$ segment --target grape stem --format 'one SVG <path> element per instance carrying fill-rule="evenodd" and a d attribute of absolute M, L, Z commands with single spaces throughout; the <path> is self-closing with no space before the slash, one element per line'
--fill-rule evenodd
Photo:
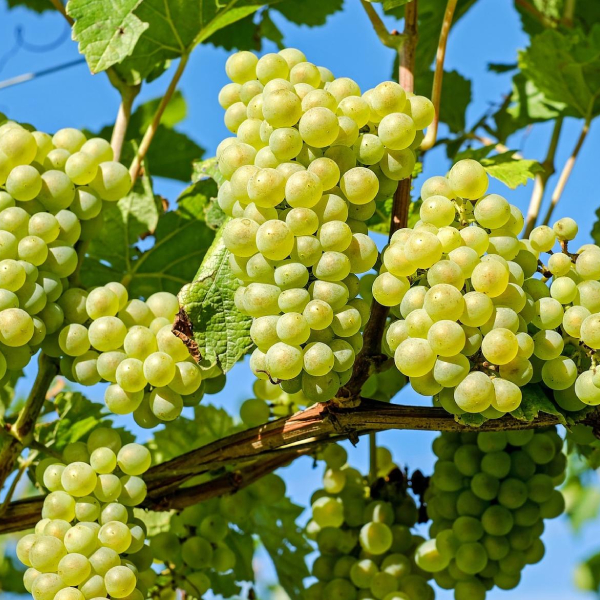
<path fill-rule="evenodd" d="M 115 161 L 119 161 L 120 159 L 131 115 L 132 107 L 133 103 L 142 86 L 138 85 L 136 86 L 123 86 L 120 90 L 122 98 L 117 115 L 110 142 L 112 147 Z"/>
<path fill-rule="evenodd" d="M 457 4 L 457 0 L 448 0 L 446 7 L 440 33 L 436 57 L 436 61 L 432 89 L 432 94 L 431 98 L 435 111 L 433 121 L 427 129 L 427 133 L 420 147 L 420 151 L 424 152 L 432 148 L 436 142 L 439 123 L 439 115 L 444 69 L 444 65 L 448 36 L 450 31 L 455 10 Z"/>
<path fill-rule="evenodd" d="M 559 179 L 552 193 L 550 206 L 548 208 L 543 224 L 548 226 L 554 210 L 562 195 L 571 174 L 580 151 L 584 143 L 589 131 L 591 122 L 591 114 L 588 113 L 583 125 L 575 146 L 571 154 L 565 163 L 559 177 Z M 595 103 L 592 100 L 591 105 Z"/>
<path fill-rule="evenodd" d="M 384 23 L 370 1 L 366 0 L 361 0 L 361 3 L 381 43 L 386 47 L 394 49 L 399 53 L 405 41 L 405 36 L 396 32 L 389 32 Z"/>
<path fill-rule="evenodd" d="M 137 179 L 140 173 L 142 163 L 149 149 L 150 145 L 159 126 L 164 112 L 173 96 L 182 75 L 188 62 L 190 54 L 187 51 L 182 54 L 177 68 L 164 95 L 161 100 L 152 120 L 145 132 L 135 157 L 130 168 L 130 173 L 133 185 Z"/>
<path fill-rule="evenodd" d="M 354 442 L 360 435 L 383 430 L 473 431 L 472 427 L 457 422 L 454 417 L 442 408 L 398 405 L 362 398 L 360 405 L 352 408 L 337 405 L 333 402 L 319 403 L 295 414 L 217 440 L 152 468 L 143 476 L 148 485 L 148 495 L 142 506 L 153 510 L 182 509 L 198 502 L 232 493 L 301 456 L 313 454 L 315 448 L 322 444 L 349 438 Z M 11 502 L 5 514 L 0 517 L 0 534 L 32 528 L 40 517 L 44 497 L 39 496 Z M 560 423 L 559 418 L 553 415 L 542 413 L 532 421 L 520 421 L 508 415 L 501 418 L 484 422 L 476 431 L 498 431 L 543 428 Z M 195 476 L 238 464 L 239 468 L 195 486 L 180 487 Z M 600 412 L 593 408 L 579 422 L 598 430 L 600 426 Z"/>
<path fill-rule="evenodd" d="M 34 428 L 46 398 L 48 390 L 54 378 L 58 373 L 58 364 L 52 359 L 41 352 L 38 365 L 38 372 L 27 400 L 20 412 L 14 425 L 4 425 L 9 435 L 0 451 L 0 489 L 3 487 L 8 477 L 12 473 L 15 464 L 23 448 L 27 446 L 32 439 Z"/>
<path fill-rule="evenodd" d="M 564 118 L 560 115 L 555 121 L 546 157 L 542 163 L 543 171 L 535 175 L 534 186 L 528 209 L 523 237 L 527 238 L 535 226 L 539 214 L 545 191 L 548 179 L 554 174 L 555 170 L 554 162 L 562 128 Z"/>

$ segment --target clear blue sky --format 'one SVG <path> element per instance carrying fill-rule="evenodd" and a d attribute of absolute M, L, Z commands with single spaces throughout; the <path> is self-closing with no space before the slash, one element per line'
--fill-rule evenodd
<path fill-rule="evenodd" d="M 31 82 L 0 91 L 0 110 L 17 120 L 30 122 L 49 132 L 68 125 L 96 130 L 113 121 L 118 107 L 118 98 L 103 74 L 91 76 L 85 64 Z M 511 3 L 494 0 L 481 0 L 452 31 L 448 47 L 446 68 L 455 69 L 473 80 L 473 101 L 468 116 L 471 123 L 510 89 L 510 77 L 487 73 L 487 64 L 491 62 L 515 62 L 517 50 L 527 43 Z M 346 0 L 344 11 L 331 17 L 325 27 L 313 29 L 281 23 L 287 45 L 301 48 L 310 60 L 328 67 L 336 74 L 353 77 L 364 90 L 390 78 L 393 53 L 379 44 L 357 0 Z M 78 54 L 61 17 L 57 15 L 38 16 L 21 9 L 9 11 L 3 6 L 0 10 L 0 80 L 64 63 L 77 58 Z M 541 564 L 526 568 L 520 588 L 509 595 L 515 600 L 561 600 L 574 594 L 571 584 L 572 567 L 581 559 L 600 547 L 600 526 L 592 524 L 578 537 L 573 536 L 565 520 L 559 519 L 548 524 L 544 539 L 548 553 Z M 181 88 L 188 104 L 188 117 L 179 128 L 207 149 L 207 156 L 211 155 L 221 139 L 229 134 L 222 123 L 222 111 L 217 102 L 218 91 L 225 82 L 224 65 L 227 55 L 223 50 L 202 46 L 194 53 L 181 82 Z M 581 243 L 588 242 L 597 207 L 595 179 L 586 174 L 597 172 L 600 140 L 593 127 L 556 214 L 557 218 L 567 215 L 576 217 L 581 226 Z M 379 435 L 378 441 L 392 449 L 397 462 L 429 473 L 434 461 L 429 447 L 434 434 L 391 431 Z M 305 506 L 312 491 L 319 485 L 320 469 L 312 470 L 312 460 L 304 459 L 283 471 L 292 499 Z M 252 377 L 246 365 L 238 365 L 225 390 L 211 401 L 234 410 L 247 396 Z M 510 146 L 530 158 L 543 159 L 550 134 L 549 127 L 540 126 L 531 131 L 522 131 L 510 141 Z M 63 42 L 55 49 L 40 54 L 21 49 L 14 55 L 12 51 L 16 27 L 22 27 L 24 39 L 31 44 L 47 44 L 62 37 Z M 578 135 L 579 122 L 569 120 L 557 154 L 557 165 L 562 166 Z M 428 153 L 424 177 L 444 173 L 449 167 L 443 149 Z M 493 190 L 504 194 L 524 211 L 531 193 L 532 185 L 511 192 L 494 183 Z M 177 182 L 156 180 L 156 190 L 173 202 L 184 185 Z M 142 90 L 138 103 L 160 95 L 168 83 L 166 75 Z M 367 444 L 363 440 L 351 454 L 352 463 L 364 469 L 367 464 Z M 422 404 L 426 401 L 405 389 L 395 401 Z M 506 598 L 507 593 L 496 590 L 487 596 L 491 600 Z M 437 598 L 448 599 L 452 597 L 450 592 L 438 591 Z M 102 392 L 99 388 L 91 394 L 101 402 Z M 259 563 L 269 573 L 269 566 L 260 558 Z M 275 50 L 267 44 L 264 52 Z"/>

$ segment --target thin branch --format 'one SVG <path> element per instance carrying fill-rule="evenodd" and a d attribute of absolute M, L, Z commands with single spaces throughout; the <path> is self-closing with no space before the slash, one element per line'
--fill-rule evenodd
<path fill-rule="evenodd" d="M 432 148 L 436 142 L 439 123 L 439 116 L 445 60 L 447 42 L 455 10 L 457 4 L 457 0 L 448 0 L 440 33 L 438 44 L 431 99 L 435 109 L 434 120 L 428 128 L 426 135 L 420 147 L 421 151 L 426 151 Z"/>
<path fill-rule="evenodd" d="M 586 118 L 575 146 L 571 154 L 565 163 L 562 170 L 558 181 L 552 193 L 550 206 L 549 206 L 543 223 L 547 225 L 551 218 L 554 210 L 561 197 L 571 174 L 580 151 L 590 129 L 590 118 Z"/>
<path fill-rule="evenodd" d="M 133 184 L 139 175 L 141 166 L 160 123 L 164 112 L 170 101 L 175 91 L 189 59 L 189 53 L 184 53 L 181 57 L 177 68 L 151 122 L 146 130 L 134 159 L 130 168 L 130 173 Z"/>
<path fill-rule="evenodd" d="M 399 83 L 407 92 L 414 92 L 414 80 L 415 58 L 416 47 L 418 39 L 418 0 L 413 0 L 405 5 L 405 21 L 403 34 L 405 41 L 402 47 L 399 51 L 400 55 L 400 60 Z"/>
<path fill-rule="evenodd" d="M 540 22 L 543 26 L 548 27 L 555 27 L 557 23 L 554 19 L 550 18 L 542 12 L 535 7 L 532 3 L 527 0 L 515 0 L 515 4 Z"/>
<path fill-rule="evenodd" d="M 559 140 L 564 120 L 562 116 L 558 116 L 555 122 L 546 156 L 544 160 L 541 164 L 544 171 L 535 175 L 534 187 L 527 213 L 523 237 L 528 237 L 535 226 L 543 200 L 547 182 L 550 177 L 555 171 L 555 167 L 554 163 Z"/>
<path fill-rule="evenodd" d="M 331 403 L 318 404 L 293 415 L 217 440 L 198 449 L 151 468 L 144 477 L 148 484 L 148 496 L 142 506 L 156 510 L 180 509 L 203 500 L 233 492 L 302 455 L 310 454 L 315 448 L 317 438 L 326 443 L 346 437 L 356 442 L 358 436 L 385 429 L 472 432 L 474 428 L 457 423 L 455 417 L 440 408 L 396 405 L 362 398 L 360 405 L 351 409 Z M 5 515 L 0 517 L 0 534 L 31 528 L 39 518 L 44 497 L 36 497 L 10 503 Z M 542 412 L 533 422 L 519 421 L 508 415 L 502 418 L 485 422 L 475 431 L 492 431 L 519 430 L 548 427 L 560 423 L 556 417 Z M 184 483 L 195 476 L 216 468 L 246 460 L 254 460 L 253 464 L 238 469 L 197 486 L 180 487 Z M 580 422 L 598 430 L 600 426 L 600 414 L 596 408 L 590 412 Z M 278 453 L 262 459 L 277 449 Z"/>
<path fill-rule="evenodd" d="M 67 13 L 65 7 L 65 5 L 60 1 L 62 0 L 49 0 L 50 2 L 58 12 L 62 14 L 63 16 L 71 26 L 73 25 L 74 21 Z"/>
<path fill-rule="evenodd" d="M 370 1 L 366 0 L 361 0 L 361 3 L 381 43 L 385 46 L 399 51 L 403 44 L 405 39 L 404 35 L 389 32 L 384 23 Z"/>
<path fill-rule="evenodd" d="M 25 460 L 21 460 L 21 463 L 10 486 L 2 503 L 0 506 L 0 515 L 4 514 L 10 504 L 19 483 L 24 473 L 34 461 L 38 454 L 37 450 L 33 450 Z"/>
<path fill-rule="evenodd" d="M 576 0 L 565 0 L 565 4 L 564 6 L 562 22 L 563 26 L 568 28 L 572 28 L 576 5 Z"/>
<path fill-rule="evenodd" d="M 21 410 L 14 425 L 6 426 L 11 437 L 6 439 L 0 451 L 0 490 L 12 471 L 17 460 L 22 450 L 31 440 L 35 424 L 42 408 L 48 390 L 52 381 L 58 372 L 58 364 L 44 353 L 40 354 L 38 372 L 29 396 L 25 404 Z"/>
<path fill-rule="evenodd" d="M 127 130 L 129 124 L 133 102 L 140 90 L 141 85 L 135 86 L 126 86 L 121 91 L 122 99 L 112 133 L 111 140 L 111 148 L 112 146 L 115 161 L 119 161 L 126 136 Z"/>

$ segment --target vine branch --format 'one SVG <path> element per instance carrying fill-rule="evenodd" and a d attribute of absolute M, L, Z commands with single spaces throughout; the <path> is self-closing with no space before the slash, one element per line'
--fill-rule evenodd
<path fill-rule="evenodd" d="M 352 408 L 336 405 L 332 402 L 317 404 L 292 416 L 279 419 L 217 440 L 150 469 L 144 477 L 148 485 L 148 495 L 142 506 L 154 510 L 181 509 L 203 500 L 232 493 L 301 456 L 309 454 L 320 444 L 345 438 L 356 440 L 359 436 L 383 430 L 474 431 L 472 427 L 458 423 L 453 416 L 441 408 L 396 405 L 362 398 L 360 405 Z M 0 534 L 32 528 L 40 517 L 43 497 L 37 496 L 9 504 L 5 514 L 0 516 Z M 517 420 L 509 415 L 483 423 L 476 431 L 497 431 L 541 428 L 559 424 L 559 418 L 545 413 L 530 422 Z M 236 464 L 239 468 L 199 485 L 181 488 L 183 483 L 198 475 Z M 595 408 L 579 422 L 597 428 L 600 421 L 599 412 Z"/>
<path fill-rule="evenodd" d="M 63 16 L 71 26 L 73 25 L 74 21 L 67 13 L 64 5 L 61 0 L 49 0 L 50 2 L 57 11 L 63 15 Z"/>
<path fill-rule="evenodd" d="M 370 1 L 366 0 L 361 0 L 361 3 L 372 25 L 374 30 L 380 41 L 385 46 L 400 51 L 400 49 L 404 43 L 406 37 L 396 32 L 389 32 L 384 23 Z"/>
<path fill-rule="evenodd" d="M 535 226 L 539 213 L 545 192 L 547 181 L 555 171 L 555 167 L 554 163 L 559 140 L 562 129 L 564 118 L 560 115 L 555 121 L 547 153 L 544 160 L 541 164 L 543 168 L 543 172 L 535 174 L 534 186 L 527 213 L 525 227 L 522 237 L 528 237 Z"/>
<path fill-rule="evenodd" d="M 124 86 L 121 91 L 122 100 L 120 104 L 116 120 L 113 129 L 110 143 L 113 151 L 115 161 L 119 161 L 126 136 L 127 130 L 131 116 L 132 106 L 135 98 L 139 93 L 141 85 L 135 86 Z"/>
<path fill-rule="evenodd" d="M 170 101 L 175 91 L 189 59 L 189 51 L 182 54 L 177 68 L 164 95 L 161 100 L 152 120 L 145 132 L 135 157 L 130 168 L 130 173 L 133 185 L 139 175 L 141 166 L 160 123 L 164 112 Z"/>
<path fill-rule="evenodd" d="M 51 383 L 58 372 L 58 364 L 42 352 L 39 359 L 37 375 L 27 400 L 13 425 L 5 424 L 8 435 L 0 451 L 0 489 L 3 487 L 24 447 L 31 441 L 35 424 L 38 418 Z"/>
<path fill-rule="evenodd" d="M 585 120 L 575 146 L 571 154 L 565 163 L 559 177 L 559 179 L 552 193 L 550 206 L 548 208 L 543 224 L 547 225 L 551 218 L 554 210 L 561 197 L 571 174 L 580 151 L 589 131 L 591 119 L 589 116 Z"/>
<path fill-rule="evenodd" d="M 432 148 L 436 142 L 439 123 L 439 115 L 444 69 L 444 64 L 446 52 L 447 42 L 452 23 L 455 10 L 457 4 L 457 0 L 448 0 L 445 11 L 440 34 L 436 56 L 436 61 L 432 89 L 432 95 L 431 99 L 435 109 L 434 120 L 428 128 L 426 135 L 420 147 L 420 151 L 426 151 Z"/>

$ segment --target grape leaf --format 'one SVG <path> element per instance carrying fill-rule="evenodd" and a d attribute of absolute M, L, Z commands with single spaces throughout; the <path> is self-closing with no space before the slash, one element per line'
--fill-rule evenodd
<path fill-rule="evenodd" d="M 580 477 L 570 477 L 562 491 L 569 499 L 567 515 L 574 531 L 579 531 L 584 524 L 592 520 L 595 520 L 600 512 L 600 489 L 586 485 L 582 481 Z"/>
<path fill-rule="evenodd" d="M 514 151 L 510 151 L 504 153 L 498 154 L 485 158 L 480 161 L 489 175 L 497 179 L 513 190 L 520 185 L 526 185 L 528 180 L 534 178 L 537 173 L 543 172 L 543 168 L 538 161 L 528 159 L 514 158 Z"/>
<path fill-rule="evenodd" d="M 133 13 L 143 0 L 112 0 L 108 2 L 99 2 L 95 0 L 69 0 L 67 7 L 67 12 L 75 21 L 73 28 L 73 39 L 79 43 L 79 50 L 86 58 L 89 67 L 92 73 L 98 73 L 122 61 L 132 53 L 142 34 L 150 26 Z"/>
<path fill-rule="evenodd" d="M 600 553 L 596 553 L 577 565 L 574 575 L 575 584 L 578 589 L 583 591 L 598 592 L 600 588 Z"/>
<path fill-rule="evenodd" d="M 466 111 L 471 101 L 471 81 L 465 78 L 456 71 L 444 72 L 440 108 L 440 120 L 448 125 L 451 132 L 459 132 L 465 130 L 466 118 Z M 418 77 L 415 82 L 416 88 L 416 93 L 430 97 L 433 83 L 433 71 L 429 70 Z"/>
<path fill-rule="evenodd" d="M 272 560 L 278 575 L 278 581 L 288 594 L 291 600 L 301 600 L 304 590 L 303 579 L 309 576 L 305 560 L 307 555 L 313 550 L 306 540 L 302 530 L 296 523 L 297 517 L 303 512 L 303 508 L 292 503 L 286 496 L 284 499 L 273 505 L 257 505 L 252 514 L 256 532 Z"/>
<path fill-rule="evenodd" d="M 48 10 L 55 10 L 51 3 L 46 0 L 7 0 L 7 5 L 9 9 L 15 9 L 13 8 L 23 7 L 39 13 L 42 13 Z"/>
<path fill-rule="evenodd" d="M 196 182 L 206 177 L 210 177 L 220 186 L 225 180 L 219 171 L 217 157 L 212 157 L 201 161 L 195 161 L 193 164 L 192 182 Z"/>
<path fill-rule="evenodd" d="M 481 414 L 469 413 L 463 413 L 465 414 L 455 416 L 456 422 L 466 426 L 473 427 L 479 427 L 488 420 L 486 417 Z"/>
<path fill-rule="evenodd" d="M 199 270 L 193 280 L 181 290 L 179 297 L 181 305 L 186 312 L 193 326 L 194 338 L 198 345 L 202 357 L 210 361 L 216 361 L 225 373 L 253 346 L 249 333 L 252 319 L 244 315 L 235 307 L 234 294 L 241 283 L 232 275 L 229 265 L 229 253 L 223 242 L 222 229 L 217 234 L 211 247 L 206 253 Z"/>
<path fill-rule="evenodd" d="M 523 396 L 520 407 L 510 413 L 516 419 L 529 422 L 534 420 L 541 412 L 556 416 L 561 424 L 566 425 L 567 423 L 564 415 L 556 407 L 550 398 L 544 392 L 540 385 L 534 384 L 529 384 L 521 388 Z"/>
<path fill-rule="evenodd" d="M 104 223 L 98 236 L 92 241 L 81 272 L 81 279 L 86 286 L 103 285 L 110 281 L 129 281 L 134 267 L 134 262 L 139 253 L 135 246 L 142 235 L 155 230 L 160 212 L 158 200 L 154 195 L 150 178 L 144 174 L 136 183 L 133 190 L 124 198 L 113 204 L 106 204 L 103 211 Z"/>
<path fill-rule="evenodd" d="M 25 570 L 22 566 L 19 560 L 15 560 L 10 554 L 5 547 L 0 546 L 0 551 L 2 551 L 2 558 L 0 558 L 0 574 L 1 590 L 3 596 L 9 596 L 13 594 L 26 594 L 27 592 L 23 583 L 23 577 Z"/>
<path fill-rule="evenodd" d="M 228 51 L 237 50 L 261 51 L 262 47 L 262 42 L 259 27 L 254 20 L 254 14 L 251 14 L 217 31 L 208 38 L 207 42 L 213 46 L 222 48 Z"/>
<path fill-rule="evenodd" d="M 239 431 L 240 427 L 236 426 L 231 416 L 223 409 L 215 407 L 209 404 L 201 404 L 196 408 L 193 420 L 181 416 L 166 428 L 155 432 L 153 440 L 148 442 L 148 446 L 153 455 L 153 463 L 158 464 L 175 457 L 205 445 L 216 440 Z"/>
<path fill-rule="evenodd" d="M 144 0 L 135 11 L 135 16 L 149 26 L 140 37 L 132 53 L 123 61 L 115 66 L 116 71 L 122 79 L 131 84 L 137 84 L 150 76 L 157 76 L 169 61 L 187 54 L 197 45 L 206 41 L 219 30 L 252 14 L 265 5 L 270 4 L 278 0 L 232 0 L 222 3 L 216 1 L 208 2 L 192 2 L 188 0 Z"/>
<path fill-rule="evenodd" d="M 261 19 L 259 25 L 259 32 L 261 36 L 275 43 L 278 48 L 280 49 L 284 48 L 284 41 L 283 34 L 271 17 L 269 10 L 265 10 L 261 15 Z"/>
<path fill-rule="evenodd" d="M 143 520 L 147 530 L 147 538 L 151 538 L 159 533 L 169 531 L 171 530 L 171 517 L 176 514 L 176 510 L 166 511 L 153 511 L 137 507 L 133 507 L 134 517 Z"/>
<path fill-rule="evenodd" d="M 103 404 L 93 402 L 78 392 L 64 391 L 57 394 L 52 403 L 47 401 L 48 409 L 56 412 L 58 419 L 51 421 L 41 422 L 36 425 L 36 436 L 38 440 L 46 445 L 51 445 L 56 449 L 60 451 L 68 444 L 85 438 L 93 429 L 102 424 L 118 431 L 124 444 L 134 441 L 134 437 L 123 428 L 112 425 L 112 420 L 108 419 L 109 414 Z"/>
<path fill-rule="evenodd" d="M 600 43 L 600 24 L 596 24 L 587 37 L 577 33 L 564 34 L 553 30 L 548 30 L 532 38 L 529 48 L 519 53 L 519 66 L 524 75 L 551 101 L 564 102 L 581 117 L 598 114 L 600 110 Z"/>
<path fill-rule="evenodd" d="M 273 6 L 274 10 L 280 13 L 289 21 L 298 25 L 304 25 L 312 27 L 324 25 L 328 17 L 335 13 L 343 9 L 343 0 L 328 0 L 325 2 L 322 0 L 302 0 L 302 3 L 295 0 L 284 0 Z"/>

